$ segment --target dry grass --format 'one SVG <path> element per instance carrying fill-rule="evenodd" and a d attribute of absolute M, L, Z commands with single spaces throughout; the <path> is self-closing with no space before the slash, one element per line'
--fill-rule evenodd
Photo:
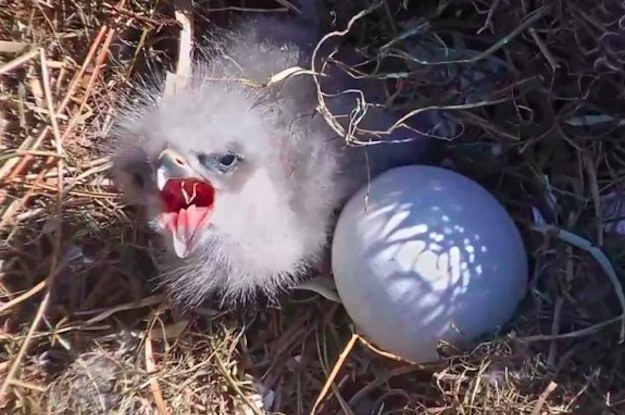
<path fill-rule="evenodd" d="M 473 352 L 425 367 L 394 361 L 353 336 L 342 308 L 317 297 L 285 297 L 278 308 L 229 312 L 205 308 L 188 315 L 179 313 L 158 293 L 150 292 L 152 240 L 130 209 L 124 208 L 106 175 L 108 163 L 100 152 L 116 96 L 151 65 L 176 63 L 182 17 L 174 12 L 179 2 L 157 1 L 0 0 L 0 229 L 3 243 L 0 247 L 0 412 L 9 414 L 74 413 L 261 414 L 258 395 L 272 398 L 275 413 L 304 414 L 315 405 L 318 414 L 616 414 L 625 412 L 625 370 L 622 323 L 623 238 L 605 225 L 614 205 L 606 195 L 621 190 L 625 165 L 623 135 L 625 55 L 625 11 L 618 0 L 585 0 L 416 2 L 408 11 L 397 12 L 400 2 L 389 0 L 354 24 L 349 36 L 367 54 L 383 62 L 375 76 L 392 80 L 392 106 L 411 109 L 440 106 L 463 128 L 449 144 L 448 157 L 459 169 L 483 183 L 504 202 L 521 226 L 532 259 L 531 292 L 506 336 L 477 346 Z M 200 27 L 206 19 L 221 20 L 228 12 L 249 13 L 244 3 L 198 2 L 192 21 Z M 368 5 L 364 2 L 325 2 L 336 11 L 339 29 Z M 268 1 L 253 7 L 286 10 L 287 3 Z M 481 80 L 467 81 L 478 69 L 486 74 Z M 545 224 L 535 224 L 534 212 L 540 212 Z"/>

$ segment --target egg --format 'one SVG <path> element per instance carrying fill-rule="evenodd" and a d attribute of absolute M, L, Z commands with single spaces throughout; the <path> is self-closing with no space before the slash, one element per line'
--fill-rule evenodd
<path fill-rule="evenodd" d="M 468 346 L 479 336 L 490 333 L 510 320 L 525 295 L 528 277 L 528 263 L 524 245 L 517 227 L 503 206 L 487 191 L 473 180 L 448 169 L 431 166 L 411 165 L 388 170 L 375 178 L 350 198 L 341 212 L 334 232 L 332 248 L 332 269 L 338 294 L 348 314 L 364 337 L 386 351 L 415 362 L 422 363 L 438 360 L 437 346 L 441 340 L 461 349 Z"/>

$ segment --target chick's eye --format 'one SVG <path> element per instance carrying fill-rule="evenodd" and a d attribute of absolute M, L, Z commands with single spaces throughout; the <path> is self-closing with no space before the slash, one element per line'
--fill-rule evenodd
<path fill-rule="evenodd" d="M 232 166 L 237 160 L 237 159 L 236 155 L 232 154 L 227 154 L 218 158 L 218 162 L 222 165 L 228 167 Z"/>
<path fill-rule="evenodd" d="M 226 153 L 200 154 L 199 153 L 198 158 L 201 164 L 207 168 L 220 173 L 230 173 L 234 171 L 238 164 L 243 158 L 240 154 L 232 152 Z"/>

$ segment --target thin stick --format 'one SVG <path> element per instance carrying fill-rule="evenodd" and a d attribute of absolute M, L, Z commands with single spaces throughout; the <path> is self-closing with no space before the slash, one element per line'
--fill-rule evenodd
<path fill-rule="evenodd" d="M 531 230 L 545 234 L 553 234 L 560 239 L 589 253 L 599 264 L 607 275 L 614 288 L 615 293 L 620 303 L 622 311 L 620 318 L 621 322 L 621 326 L 619 338 L 619 344 L 625 342 L 625 295 L 621 284 L 615 270 L 610 261 L 601 249 L 592 245 L 592 243 L 570 232 L 551 225 L 536 225 L 531 227 Z"/>
<path fill-rule="evenodd" d="M 218 354 L 215 354 L 214 356 L 220 370 L 226 379 L 230 387 L 232 387 L 236 393 L 240 396 L 243 401 L 250 409 L 255 415 L 263 415 L 259 408 L 253 403 L 241 389 L 224 364 Z"/>
<path fill-rule="evenodd" d="M 162 394 L 158 380 L 154 373 L 157 369 L 156 363 L 154 359 L 153 353 L 152 340 L 148 335 L 145 342 L 145 352 L 146 368 L 148 372 L 152 374 L 149 381 L 150 385 L 150 389 L 156 403 L 157 408 L 161 415 L 170 415 L 166 405 L 164 400 Z"/>
<path fill-rule="evenodd" d="M 84 60 L 82 65 L 77 74 L 73 77 L 66 94 L 64 98 L 59 107 L 59 112 L 62 112 L 68 104 L 72 97 L 83 76 L 92 60 L 99 46 L 102 42 L 102 40 L 108 28 L 105 24 L 100 29 L 95 39 L 92 43 L 90 48 Z"/>
<path fill-rule="evenodd" d="M 3 399 L 8 389 L 14 380 L 14 377 L 22 361 L 29 346 L 33 336 L 38 327 L 49 304 L 51 298 L 51 294 L 55 281 L 60 269 L 59 259 L 61 246 L 62 231 L 58 220 L 54 248 L 54 254 L 50 273 L 46 279 L 46 292 L 42 301 L 32 322 L 26 337 L 21 346 L 16 358 L 12 364 L 6 377 L 0 387 L 0 399 Z M 53 106 L 50 86 L 49 73 L 47 68 L 45 51 L 40 49 L 39 54 L 45 94 L 50 116 L 50 121 L 56 140 L 56 145 L 57 153 L 62 154 L 62 150 L 59 130 L 56 121 L 56 113 Z M 58 182 L 57 213 L 59 219 L 62 213 L 62 198 L 63 174 L 62 170 L 63 162 L 62 157 L 59 157 L 57 162 L 59 178 Z"/>
<path fill-rule="evenodd" d="M 541 394 L 536 404 L 531 413 L 531 415 L 540 415 L 543 406 L 548 398 L 557 388 L 558 384 L 552 381 L 551 381 L 545 389 Z"/>
<path fill-rule="evenodd" d="M 339 356 L 323 387 L 316 400 L 310 413 L 311 415 L 315 414 L 318 407 L 325 397 L 330 389 L 338 373 L 354 346 L 359 337 L 357 334 L 352 334 L 352 336 Z"/>
<path fill-rule="evenodd" d="M 623 320 L 623 316 L 618 316 L 592 326 L 582 329 L 565 333 L 554 335 L 535 335 L 515 338 L 520 342 L 527 343 L 542 341 L 548 341 L 560 339 L 568 339 L 586 336 L 594 334 L 603 328 Z"/>
<path fill-rule="evenodd" d="M 38 49 L 33 49 L 27 53 L 15 59 L 0 67 L 0 75 L 4 74 L 13 70 L 19 67 L 35 57 L 39 54 Z"/>
<path fill-rule="evenodd" d="M 115 30 L 110 28 L 101 50 L 97 57 L 95 66 L 88 83 L 85 94 L 79 108 L 70 122 L 68 127 L 63 133 L 60 140 L 61 143 L 71 132 L 76 124 L 73 122 L 83 109 L 90 95 L 93 85 L 99 74 L 101 68 L 108 53 L 108 49 L 112 40 Z M 34 192 L 32 189 L 28 192 L 19 200 L 13 202 L 10 208 L 5 214 L 0 225 L 0 227 L 4 226 L 9 222 L 16 212 L 20 210 L 30 199 L 33 196 Z M 34 184 L 35 186 L 40 185 L 46 172 L 41 170 Z M 47 158 L 46 165 L 51 163 L 55 160 L 52 158 Z"/>
<path fill-rule="evenodd" d="M 399 362 L 405 363 L 413 365 L 417 365 L 422 366 L 417 363 L 413 361 L 404 358 L 396 355 L 389 352 L 384 351 L 376 347 L 364 338 L 359 335 L 359 341 L 368 348 L 375 353 L 387 359 L 393 360 Z"/>
<path fill-rule="evenodd" d="M 47 64 L 46 65 L 47 60 L 45 50 L 42 48 L 39 49 L 41 71 L 42 75 L 45 99 L 55 140 L 55 147 L 58 155 L 62 155 L 61 136 L 57 120 L 58 113 L 54 109 L 52 99 L 52 95 L 50 83 L 50 77 Z"/>
<path fill-rule="evenodd" d="M 22 302 L 35 295 L 44 289 L 46 285 L 46 281 L 44 280 L 34 286 L 24 293 L 5 303 L 0 306 L 0 314 L 9 309 Z"/>
<path fill-rule="evenodd" d="M 59 273 L 56 269 L 57 263 L 56 256 L 53 261 L 53 272 L 45 279 L 46 292 L 38 308 L 37 312 L 17 355 L 10 368 L 0 388 L 0 400 L 5 399 L 6 392 L 13 381 L 18 368 L 20 365 L 29 346 L 34 334 L 38 327 L 50 301 L 52 288 L 53 288 L 56 277 Z"/>
<path fill-rule="evenodd" d="M 80 69 L 73 78 L 63 100 L 58 109 L 59 114 L 63 111 L 72 98 L 76 89 L 79 84 L 81 79 L 92 60 L 94 55 L 106 32 L 107 26 L 102 26 L 98 34 L 92 44 Z M 12 178 L 20 174 L 29 166 L 33 159 L 33 156 L 26 156 L 19 161 L 7 177 Z M 46 126 L 42 131 L 31 148 L 34 149 L 38 148 L 50 131 L 50 126 Z"/>

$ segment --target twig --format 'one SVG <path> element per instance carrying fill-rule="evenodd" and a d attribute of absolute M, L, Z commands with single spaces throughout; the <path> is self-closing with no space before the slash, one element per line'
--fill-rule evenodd
<path fill-rule="evenodd" d="M 25 382 L 18 380 L 14 379 L 12 380 L 11 381 L 11 386 L 16 386 L 21 388 L 33 390 L 39 392 L 45 392 L 47 388 L 38 385 L 27 382 Z"/>
<path fill-rule="evenodd" d="M 596 221 L 597 237 L 597 243 L 599 247 L 603 247 L 604 243 L 603 213 L 601 207 L 602 200 L 601 200 L 596 168 L 593 164 L 591 159 L 585 152 L 581 152 L 582 160 L 588 176 L 588 180 L 592 197 Z"/>
<path fill-rule="evenodd" d="M 551 381 L 545 389 L 541 394 L 535 406 L 532 410 L 531 415 L 540 415 L 543 406 L 550 395 L 555 391 L 558 386 L 558 384 L 552 381 Z"/>
<path fill-rule="evenodd" d="M 97 57 L 94 69 L 88 82 L 84 96 L 78 109 L 74 114 L 70 123 L 61 136 L 59 142 L 63 142 L 71 132 L 76 124 L 75 120 L 81 112 L 90 96 L 93 85 L 99 74 L 101 68 L 108 53 L 110 44 L 115 33 L 115 29 L 109 29 L 101 50 Z M 0 228 L 5 226 L 12 218 L 30 199 L 34 195 L 34 191 L 31 189 L 20 199 L 13 202 L 7 210 L 0 223 Z M 34 181 L 34 185 L 40 185 L 46 173 L 43 169 Z M 48 158 L 44 164 L 48 165 L 56 161 L 52 158 Z M 16 166 L 15 170 L 20 169 L 27 163 L 21 163 Z M 124 0 L 120 0 L 120 4 L 123 4 Z M 42 138 L 46 136 L 42 133 Z M 13 174 L 8 175 L 13 177 Z"/>
<path fill-rule="evenodd" d="M 489 28 L 493 29 L 492 28 L 492 20 L 494 13 L 496 10 L 500 2 L 500 0 L 494 0 L 490 6 L 484 23 L 480 29 L 478 29 L 477 34 L 479 35 L 484 31 Z"/>
<path fill-rule="evenodd" d="M 46 278 L 46 292 L 42 301 L 32 322 L 26 337 L 22 344 L 18 353 L 5 379 L 0 387 L 0 400 L 4 397 L 22 361 L 29 346 L 33 336 L 39 325 L 50 301 L 52 289 L 62 266 L 59 260 L 61 252 L 62 230 L 60 224 L 60 220 L 62 213 L 62 204 L 63 170 L 62 172 L 63 161 L 62 157 L 58 157 L 57 162 L 57 166 L 59 178 L 58 183 L 57 209 L 56 234 L 53 249 L 53 256 L 50 275 Z M 53 106 L 49 75 L 47 68 L 45 50 L 39 49 L 39 54 L 45 94 L 50 117 L 50 121 L 56 140 L 56 147 L 58 156 L 62 155 L 61 139 L 56 121 L 56 113 Z"/>
<path fill-rule="evenodd" d="M 92 44 L 79 71 L 74 76 L 58 109 L 57 115 L 64 111 L 64 110 L 72 98 L 76 89 L 80 83 L 81 79 L 92 60 L 106 32 L 107 26 L 101 27 L 99 32 Z M 30 164 L 33 160 L 32 156 L 26 156 L 16 164 L 7 177 L 11 179 L 22 173 Z M 31 149 L 37 149 L 50 131 L 50 127 L 48 124 L 39 135 L 31 147 Z"/>
<path fill-rule="evenodd" d="M 586 336 L 591 335 L 596 333 L 603 328 L 613 324 L 617 322 L 622 321 L 622 315 L 605 321 L 587 328 L 565 333 L 554 335 L 539 335 L 520 337 L 516 339 L 521 342 L 528 343 L 542 341 L 548 341 L 562 339 L 568 339 Z"/>
<path fill-rule="evenodd" d="M 32 50 L 9 62 L 1 67 L 0 68 L 0 75 L 7 73 L 19 67 L 35 57 L 39 54 L 39 50 L 36 48 Z"/>
<path fill-rule="evenodd" d="M 622 286 L 611 263 L 602 250 L 594 246 L 588 241 L 570 232 L 556 227 L 552 225 L 535 225 L 530 228 L 534 231 L 544 234 L 553 234 L 558 238 L 589 253 L 599 264 L 607 275 L 611 282 L 621 306 L 622 312 L 619 318 L 621 321 L 621 326 L 619 338 L 619 344 L 625 342 L 625 297 Z"/>
<path fill-rule="evenodd" d="M 356 334 L 352 334 L 352 336 L 348 342 L 339 356 L 323 387 L 318 396 L 311 410 L 310 414 L 313 415 L 315 414 L 318 407 L 325 397 L 330 389 L 338 373 L 354 346 L 359 336 Z"/>
<path fill-rule="evenodd" d="M 46 292 L 39 306 L 36 314 L 32 322 L 25 338 L 19 350 L 17 355 L 10 368 L 0 388 L 0 400 L 4 399 L 7 391 L 14 379 L 15 374 L 23 359 L 33 337 L 33 336 L 39 325 L 50 301 L 52 289 L 57 276 L 60 270 L 57 269 L 58 251 L 57 254 L 53 259 L 52 271 L 45 280 Z M 60 232 L 59 231 L 57 238 L 58 243 L 54 245 L 57 250 L 59 245 Z"/>
<path fill-rule="evenodd" d="M 54 108 L 52 100 L 52 94 L 50 84 L 50 76 L 47 65 L 47 60 L 45 51 L 42 47 L 40 50 L 40 62 L 43 81 L 45 99 L 48 110 L 53 133 L 55 140 L 56 155 L 57 159 L 58 186 L 57 205 L 59 209 L 59 215 L 62 204 L 62 199 L 63 195 L 62 191 L 63 185 L 63 151 L 60 132 L 57 120 L 57 113 Z"/>
<path fill-rule="evenodd" d="M 150 384 L 150 389 L 154 398 L 157 407 L 161 415 L 169 415 L 169 412 L 163 398 L 161 390 L 158 381 L 155 374 L 154 374 L 157 370 L 156 362 L 154 360 L 152 344 L 152 339 L 146 335 L 144 351 L 145 352 L 146 370 L 151 374 L 149 382 Z"/>
<path fill-rule="evenodd" d="M 24 293 L 3 304 L 0 307 L 0 315 L 7 310 L 37 294 L 41 291 L 46 287 L 46 281 L 44 280 L 34 286 Z"/>
<path fill-rule="evenodd" d="M 560 64 L 556 60 L 542 40 L 537 34 L 535 29 L 530 27 L 528 30 L 533 39 L 541 52 L 550 65 L 554 73 L 560 68 Z"/>
<path fill-rule="evenodd" d="M 325 102 L 324 94 L 321 89 L 321 84 L 319 80 L 319 74 L 324 72 L 318 68 L 316 63 L 318 54 L 321 47 L 326 41 L 334 37 L 341 37 L 346 35 L 350 31 L 352 26 L 360 19 L 372 12 L 380 6 L 383 3 L 379 0 L 374 2 L 367 9 L 363 10 L 352 17 L 344 30 L 330 32 L 324 36 L 322 38 L 317 44 L 311 56 L 311 68 L 313 73 L 312 77 L 316 86 L 318 102 L 319 101 L 318 110 L 331 128 L 341 137 L 345 137 L 345 132 L 343 127 L 337 122 L 335 118 L 329 110 Z M 347 136 L 346 140 L 350 141 Z"/>
<path fill-rule="evenodd" d="M 221 359 L 218 354 L 215 354 L 214 357 L 220 371 L 221 371 L 229 385 L 237 394 L 250 409 L 255 415 L 263 415 L 259 408 L 253 403 L 241 389 L 234 378 L 232 376 Z"/>
<path fill-rule="evenodd" d="M 147 297 L 138 302 L 127 303 L 118 305 L 110 308 L 101 312 L 97 315 L 89 319 L 85 324 L 90 325 L 105 320 L 116 313 L 124 311 L 146 307 L 155 305 L 163 303 L 164 299 L 163 295 L 152 295 L 154 296 Z"/>
<path fill-rule="evenodd" d="M 376 347 L 364 338 L 361 336 L 359 336 L 359 341 L 369 349 L 375 353 L 387 359 L 410 364 L 413 365 L 420 365 L 417 363 L 409 360 L 388 352 L 382 350 Z"/>
<path fill-rule="evenodd" d="M 174 73 L 167 72 L 164 97 L 168 97 L 174 94 L 179 90 L 184 88 L 188 84 L 192 74 L 192 64 L 193 32 L 194 27 L 193 22 L 193 6 L 190 0 L 174 0 L 175 12 L 175 16 L 181 27 L 179 39 L 178 54 L 176 72 Z"/>

